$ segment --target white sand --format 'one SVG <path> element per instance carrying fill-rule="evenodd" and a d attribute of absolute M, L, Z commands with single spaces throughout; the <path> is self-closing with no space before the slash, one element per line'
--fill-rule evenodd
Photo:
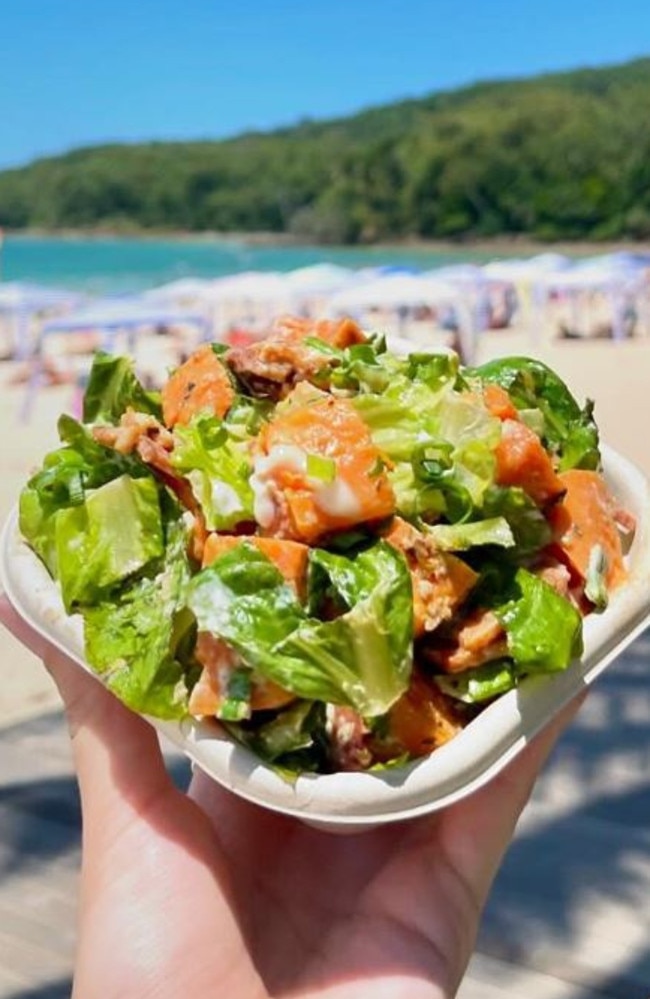
<path fill-rule="evenodd" d="M 635 462 L 650 478 L 650 337 L 616 343 L 604 340 L 584 341 L 559 341 L 547 334 L 536 336 L 521 329 L 482 333 L 478 350 L 478 361 L 508 354 L 536 356 L 550 364 L 567 382 L 579 401 L 592 397 L 602 439 Z M 26 396 L 25 388 L 7 384 L 17 367 L 6 363 L 0 367 L 0 412 L 3 430 L 2 455 L 2 475 L 0 479 L 0 520 L 4 522 L 31 470 L 35 469 L 46 452 L 57 445 L 56 423 L 59 413 L 73 409 L 74 391 L 70 385 L 42 388 L 35 396 L 28 419 L 21 416 Z M 1 633 L 0 688 L 0 727 L 31 717 L 60 704 L 55 687 L 42 665 L 3 629 Z M 173 346 L 156 336 L 142 344 L 142 360 L 145 368 L 163 370 L 173 363 Z"/>

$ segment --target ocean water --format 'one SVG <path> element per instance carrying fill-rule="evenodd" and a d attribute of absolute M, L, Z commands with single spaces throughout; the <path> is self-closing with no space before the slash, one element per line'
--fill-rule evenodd
<path fill-rule="evenodd" d="M 466 250 L 446 253 L 418 248 L 368 248 L 252 245 L 243 240 L 106 238 L 92 237 L 46 237 L 7 235 L 0 252 L 0 279 L 4 281 L 26 281 L 102 295 L 135 292 L 181 278 L 190 277 L 211 278 L 248 270 L 285 271 L 319 262 L 329 262 L 350 267 L 393 265 L 426 268 L 467 261 L 483 262 L 489 258 L 489 254 Z"/>

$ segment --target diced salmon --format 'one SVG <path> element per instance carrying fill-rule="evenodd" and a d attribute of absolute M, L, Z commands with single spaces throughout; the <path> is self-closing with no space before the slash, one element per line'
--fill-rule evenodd
<path fill-rule="evenodd" d="M 412 577 L 413 592 L 414 636 L 419 637 L 434 630 L 442 621 L 450 619 L 454 611 L 463 601 L 477 581 L 478 575 L 461 559 L 451 553 L 439 551 L 432 540 L 399 517 L 394 517 L 388 530 L 384 535 L 385 540 L 404 554 Z"/>
<path fill-rule="evenodd" d="M 299 386 L 287 399 L 281 412 L 263 427 L 258 439 L 259 452 L 255 462 L 255 476 L 259 488 L 268 485 L 275 511 L 262 526 L 266 533 L 311 543 L 329 532 L 346 529 L 363 523 L 381 520 L 394 512 L 395 498 L 379 450 L 373 442 L 368 428 L 349 401 L 333 397 L 304 386 Z M 304 464 L 311 456 L 332 463 L 331 481 L 310 473 Z"/>
<path fill-rule="evenodd" d="M 503 421 L 501 438 L 495 450 L 495 454 L 497 465 L 496 480 L 499 485 L 521 487 L 538 505 L 543 506 L 561 496 L 565 487 L 561 479 L 556 472 L 550 455 L 546 452 L 537 434 L 522 422 L 508 418 Z"/>
<path fill-rule="evenodd" d="M 207 538 L 203 552 L 203 567 L 208 566 L 219 557 L 244 542 L 250 543 L 272 561 L 284 577 L 294 588 L 299 596 L 304 592 L 309 550 L 306 545 L 291 540 L 257 536 L 235 536 L 212 533 Z"/>
<path fill-rule="evenodd" d="M 191 715 L 208 717 L 216 715 L 226 696 L 230 676 L 237 666 L 238 658 L 236 652 L 228 647 L 226 643 L 207 632 L 202 632 L 198 634 L 195 652 L 196 658 L 203 667 L 200 675 L 190 694 L 188 709 Z"/>
<path fill-rule="evenodd" d="M 300 597 L 304 592 L 309 551 L 307 546 L 293 541 L 266 537 L 222 535 L 212 532 L 207 538 L 203 550 L 203 567 L 210 565 L 218 558 L 245 542 L 252 544 L 273 562 L 285 578 L 294 588 Z M 221 639 L 207 633 L 201 633 L 198 638 L 196 654 L 203 667 L 200 677 L 192 692 L 189 706 L 191 714 L 212 715 L 217 713 L 226 695 L 230 674 L 238 666 L 239 658 Z M 251 688 L 251 707 L 252 711 L 277 709 L 294 701 L 296 696 L 267 678 L 253 674 Z"/>
<path fill-rule="evenodd" d="M 344 349 L 355 344 L 366 342 L 367 338 L 356 322 L 348 317 L 335 320 L 326 319 L 322 320 L 286 315 L 276 320 L 271 331 L 271 337 L 278 336 L 296 341 L 301 341 L 308 337 L 314 337 L 340 349 Z"/>
<path fill-rule="evenodd" d="M 413 672 L 408 690 L 401 696 L 388 713 L 388 740 L 397 743 L 397 753 L 406 751 L 413 757 L 425 756 L 454 737 L 463 727 L 463 720 L 453 703 L 437 686 L 416 669 Z"/>
<path fill-rule="evenodd" d="M 518 412 L 506 390 L 499 385 L 494 383 L 484 383 L 482 390 L 484 403 L 491 415 L 495 416 L 501 420 L 509 419 L 514 420 L 519 420 Z"/>
<path fill-rule="evenodd" d="M 625 581 L 627 574 L 623 558 L 622 543 L 617 524 L 618 506 L 602 476 L 596 471 L 576 469 L 570 469 L 559 475 L 565 494 L 553 516 L 553 524 L 556 530 L 557 543 L 572 568 L 582 580 L 586 580 L 593 549 L 596 545 L 600 546 L 606 559 L 605 582 L 608 590 L 613 589 Z"/>
<path fill-rule="evenodd" d="M 446 673 L 455 673 L 479 666 L 508 654 L 507 638 L 501 623 L 493 612 L 488 610 L 478 610 L 454 628 L 450 641 L 443 646 L 427 648 L 427 656 Z"/>
<path fill-rule="evenodd" d="M 230 679 L 233 673 L 240 666 L 238 654 L 228 647 L 223 640 L 207 632 L 202 632 L 198 635 L 195 654 L 203 668 L 198 680 L 191 692 L 188 708 L 191 715 L 208 717 L 217 715 L 227 696 Z M 295 700 L 295 695 L 266 678 L 253 676 L 251 687 L 251 711 L 278 709 Z"/>
<path fill-rule="evenodd" d="M 163 418 L 166 425 L 172 427 L 177 424 L 185 425 L 196 415 L 202 412 L 222 418 L 231 406 L 235 395 L 228 372 L 208 343 L 196 351 L 174 371 L 162 389 Z"/>

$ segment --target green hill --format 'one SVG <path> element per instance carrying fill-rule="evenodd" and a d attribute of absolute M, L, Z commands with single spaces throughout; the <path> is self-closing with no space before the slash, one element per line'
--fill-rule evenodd
<path fill-rule="evenodd" d="M 82 149 L 0 173 L 0 225 L 10 228 L 99 228 L 286 233 L 312 241 L 357 243 L 413 237 L 457 239 L 519 234 L 543 240 L 650 238 L 650 57 L 622 65 L 547 75 L 515 81 L 494 81 L 367 110 L 344 119 L 304 122 L 294 127 L 211 142 L 156 142 L 133 145 L 115 144 Z"/>

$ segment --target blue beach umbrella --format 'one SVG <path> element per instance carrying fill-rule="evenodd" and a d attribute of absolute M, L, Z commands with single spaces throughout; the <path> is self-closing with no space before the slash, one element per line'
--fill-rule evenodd
<path fill-rule="evenodd" d="M 42 328 L 42 337 L 55 333 L 69 333 L 92 330 L 97 331 L 101 334 L 106 349 L 112 350 L 117 332 L 127 331 L 130 345 L 134 343 L 134 337 L 138 329 L 187 325 L 192 325 L 198 328 L 203 337 L 207 331 L 207 320 L 203 313 L 195 309 L 188 310 L 167 305 L 148 299 L 144 296 L 116 296 L 96 300 L 74 311 L 45 323 Z"/>
<path fill-rule="evenodd" d="M 33 346 L 30 334 L 33 319 L 55 314 L 61 314 L 75 307 L 84 300 L 84 296 L 77 292 L 25 282 L 0 282 L 0 313 L 9 317 L 12 323 L 12 356 L 21 360 L 28 356 Z"/>

